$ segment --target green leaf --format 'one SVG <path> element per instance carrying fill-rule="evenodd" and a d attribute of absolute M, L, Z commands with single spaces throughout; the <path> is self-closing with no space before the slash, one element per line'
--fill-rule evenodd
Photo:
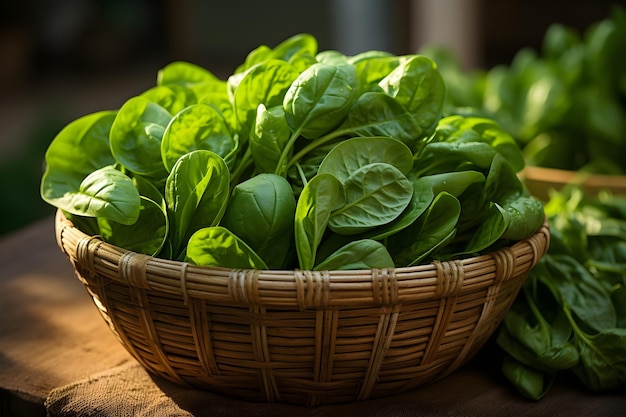
<path fill-rule="evenodd" d="M 310 270 L 314 267 L 317 249 L 326 230 L 332 212 L 343 206 L 345 202 L 345 197 L 341 183 L 336 178 L 329 174 L 319 174 L 312 178 L 303 189 L 297 202 L 294 227 L 296 248 L 300 269 Z"/>
<path fill-rule="evenodd" d="M 378 83 L 384 92 L 392 97 L 408 111 L 414 117 L 421 129 L 421 136 L 425 137 L 432 134 L 442 114 L 446 91 L 444 81 L 434 62 L 425 56 L 417 55 L 412 55 L 401 60 L 398 66 Z"/>
<path fill-rule="evenodd" d="M 231 194 L 229 205 L 221 224 L 247 243 L 265 262 L 271 268 L 276 269 L 283 268 L 292 243 L 296 201 L 291 186 L 285 178 L 274 174 L 264 173 L 255 176 L 235 186 Z"/>
<path fill-rule="evenodd" d="M 261 172 L 273 173 L 277 170 L 277 166 L 282 154 L 290 138 L 291 132 L 287 124 L 282 106 L 276 106 L 269 109 L 262 104 L 260 104 L 257 110 L 256 122 L 251 132 L 249 147 L 257 170 Z"/>
<path fill-rule="evenodd" d="M 181 157 L 176 163 L 166 181 L 165 194 L 171 226 L 171 239 L 175 255 L 184 247 L 187 240 L 192 233 L 204 227 L 216 226 L 221 220 L 227 205 L 230 191 L 230 175 L 224 160 L 218 155 L 208 150 L 196 150 Z"/>
<path fill-rule="evenodd" d="M 431 204 L 434 198 L 434 194 L 430 182 L 423 179 L 419 179 L 413 182 L 413 195 L 406 209 L 395 219 L 389 223 L 375 228 L 364 233 L 363 236 L 375 240 L 381 240 L 398 232 L 408 227 L 420 216 L 426 211 Z"/>
<path fill-rule="evenodd" d="M 140 205 L 139 194 L 132 181 L 128 176 L 110 166 L 98 169 L 87 176 L 80 185 L 78 191 L 67 194 L 64 198 L 69 212 L 76 214 L 94 217 L 101 217 L 125 224 L 132 224 L 136 222 L 139 215 Z"/>
<path fill-rule="evenodd" d="M 489 168 L 497 152 L 489 144 L 478 142 L 431 142 L 425 146 L 415 162 L 415 176 L 423 176 L 465 170 L 473 170 L 482 172 L 486 172 Z"/>
<path fill-rule="evenodd" d="M 132 98 L 125 102 L 118 112 L 111 128 L 110 137 L 111 150 L 116 160 L 126 168 L 135 173 L 157 180 L 165 178 L 167 173 L 161 157 L 161 140 L 166 127 L 172 117 L 167 110 L 143 97 L 139 96 Z"/>
<path fill-rule="evenodd" d="M 600 284 L 594 276 L 577 260 L 571 256 L 554 254 L 543 258 L 548 272 L 538 278 L 544 283 L 561 302 L 570 309 L 585 327 L 599 331 L 615 328 L 617 317 L 608 290 Z"/>
<path fill-rule="evenodd" d="M 258 105 L 263 104 L 268 108 L 282 104 L 286 93 L 300 73 L 290 64 L 282 60 L 272 59 L 251 67 L 247 72 L 243 73 L 240 80 L 229 78 L 231 84 L 237 81 L 232 100 L 240 132 L 245 141 L 255 121 Z"/>
<path fill-rule="evenodd" d="M 314 270 L 348 270 L 365 269 L 388 268 L 394 267 L 394 262 L 384 245 L 376 241 L 367 239 L 352 241 L 344 246 L 315 266 Z"/>
<path fill-rule="evenodd" d="M 346 135 L 362 136 L 366 137 L 383 136 L 392 137 L 401 141 L 410 147 L 423 135 L 423 131 L 414 118 L 404 107 L 393 98 L 382 92 L 367 92 L 358 97 L 352 106 L 345 120 L 337 130 Z"/>
<path fill-rule="evenodd" d="M 428 181 L 432 188 L 432 192 L 436 195 L 443 191 L 445 191 L 458 198 L 470 185 L 485 182 L 485 175 L 478 171 L 470 170 L 466 171 L 460 171 L 446 172 L 438 174 L 429 175 L 421 177 L 422 180 Z"/>
<path fill-rule="evenodd" d="M 553 373 L 542 372 L 525 365 L 507 356 L 503 361 L 501 368 L 503 374 L 517 389 L 524 397 L 534 400 L 539 400 L 545 396 L 554 382 L 555 378 Z"/>
<path fill-rule="evenodd" d="M 304 33 L 297 34 L 285 40 L 279 44 L 273 49 L 265 45 L 261 45 L 249 53 L 244 63 L 237 68 L 234 72 L 236 74 L 244 72 L 257 64 L 273 59 L 281 60 L 292 63 L 296 67 L 300 67 L 299 60 L 305 57 L 310 57 L 312 63 L 317 53 L 318 47 L 316 38 L 309 34 Z"/>
<path fill-rule="evenodd" d="M 219 155 L 226 161 L 230 161 L 230 165 L 234 165 L 234 160 L 237 149 L 237 141 L 231 134 L 226 121 L 220 112 L 210 105 L 202 104 L 194 104 L 177 113 L 168 124 L 163 135 L 161 146 L 161 151 L 165 167 L 170 171 L 180 157 L 195 150 L 209 150 Z"/>
<path fill-rule="evenodd" d="M 461 210 L 460 201 L 450 194 L 442 191 L 435 198 L 427 211 L 410 226 L 400 232 L 388 238 L 388 248 L 398 266 L 410 266 L 419 264 L 430 255 L 434 255 L 436 251 L 444 247 L 452 240 L 456 233 L 456 228 Z"/>
<path fill-rule="evenodd" d="M 504 215 L 508 224 L 507 230 L 503 233 L 502 238 L 517 241 L 530 237 L 541 227 L 545 219 L 542 202 L 531 196 L 519 196 L 516 198 L 510 198 L 504 201 L 502 205 Z"/>
<path fill-rule="evenodd" d="M 463 251 L 455 254 L 455 256 L 472 254 L 476 254 L 494 245 L 503 235 L 509 227 L 509 221 L 508 217 L 504 215 L 502 208 L 496 204 L 493 204 L 490 209 L 486 219 L 482 221 Z"/>
<path fill-rule="evenodd" d="M 188 242 L 185 260 L 197 265 L 238 269 L 268 269 L 261 258 L 244 242 L 226 228 L 219 226 L 214 226 L 200 229 L 191 236 Z"/>
<path fill-rule="evenodd" d="M 168 223 L 166 213 L 162 205 L 145 197 L 141 197 L 141 206 L 137 222 L 131 225 L 125 225 L 107 219 L 102 217 L 98 217 L 98 223 L 100 234 L 104 240 L 118 247 L 152 256 L 157 256 L 163 247 L 168 234 Z"/>
<path fill-rule="evenodd" d="M 341 142 L 330 150 L 322 162 L 319 167 L 319 173 L 328 173 L 333 175 L 343 183 L 357 170 L 367 165 L 374 163 L 386 163 L 392 165 L 405 175 L 410 171 L 413 165 L 413 156 L 411 150 L 404 144 L 396 139 L 385 137 L 361 137 L 345 140 Z"/>
<path fill-rule="evenodd" d="M 91 173 L 101 168 L 115 164 L 115 159 L 110 151 L 109 140 L 109 133 L 116 113 L 112 111 L 103 111 L 84 116 L 70 123 L 59 132 L 48 147 L 45 156 L 45 171 L 42 177 L 40 192 L 42 199 L 53 206 L 80 216 L 91 216 L 98 215 L 94 212 L 83 212 L 91 206 L 82 202 L 76 202 L 75 197 L 83 180 Z M 140 200 L 136 200 L 137 208 Z"/>
<path fill-rule="evenodd" d="M 411 182 L 394 166 L 384 163 L 374 163 L 364 166 L 351 173 L 349 177 L 342 183 L 345 193 L 345 204 L 331 215 L 328 226 L 336 233 L 352 235 L 357 234 L 388 223 L 394 220 L 405 210 L 413 196 L 413 187 Z"/>
<path fill-rule="evenodd" d="M 447 131 L 448 135 L 457 138 L 459 133 L 465 134 L 470 130 L 478 134 L 472 137 L 472 141 L 477 141 L 488 144 L 500 154 L 513 168 L 515 172 L 521 171 L 525 166 L 524 157 L 522 151 L 515 139 L 496 122 L 494 120 L 478 117 L 448 116 L 440 120 L 438 129 Z"/>
<path fill-rule="evenodd" d="M 496 341 L 500 347 L 517 360 L 536 369 L 552 373 L 561 370 L 569 370 L 579 363 L 579 352 L 571 341 L 573 334 L 572 327 L 557 301 L 539 290 L 529 291 L 530 284 L 527 284 L 521 297 L 516 298 L 515 302 L 503 320 L 501 329 L 497 336 Z"/>
<path fill-rule="evenodd" d="M 179 85 L 185 87 L 192 87 L 196 85 L 218 80 L 216 76 L 209 71 L 202 67 L 185 61 L 175 61 L 168 64 L 157 72 L 157 85 Z"/>
<path fill-rule="evenodd" d="M 354 66 L 344 65 L 337 66 L 317 63 L 303 71 L 293 83 L 285 95 L 283 105 L 287 122 L 293 132 L 299 132 L 304 137 L 310 139 L 318 138 L 336 128 L 346 116 L 355 97 L 356 77 Z"/>
<path fill-rule="evenodd" d="M 189 105 L 195 104 L 197 100 L 196 96 L 192 90 L 186 87 L 179 85 L 173 84 L 171 85 L 159 85 L 151 88 L 140 94 L 140 96 L 145 98 L 151 102 L 155 103 L 167 110 L 169 114 L 175 114 L 182 110 Z"/>
<path fill-rule="evenodd" d="M 354 65 L 356 69 L 359 95 L 368 91 L 380 91 L 381 89 L 378 83 L 399 65 L 401 58 L 389 53 L 380 51 L 366 51 L 350 58 L 348 62 Z"/>
<path fill-rule="evenodd" d="M 580 353 L 580 363 L 572 369 L 589 390 L 600 391 L 622 387 L 626 385 L 626 348 L 626 328 L 614 328 L 607 329 L 594 335 L 587 335 L 583 337 L 576 337 L 573 342 L 578 346 Z"/>

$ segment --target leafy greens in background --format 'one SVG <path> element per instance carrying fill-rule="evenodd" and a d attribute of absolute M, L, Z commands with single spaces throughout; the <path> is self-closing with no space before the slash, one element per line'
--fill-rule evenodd
<path fill-rule="evenodd" d="M 623 388 L 626 384 L 626 199 L 605 192 L 596 197 L 585 195 L 579 187 L 571 186 L 560 193 L 554 193 L 545 207 L 551 229 L 551 244 L 547 254 L 536 265 L 498 331 L 496 341 L 504 355 L 501 371 L 525 397 L 537 400 L 547 395 L 557 375 L 571 373 L 589 390 L 600 391 Z M 455 55 L 432 44 L 421 50 L 436 61 L 449 89 L 443 112 L 450 118 L 456 116 L 465 121 L 480 117 L 491 118 L 514 137 L 523 150 L 526 163 L 539 166 L 606 174 L 626 175 L 626 10 L 617 6 L 610 17 L 589 27 L 582 36 L 563 25 L 553 24 L 546 33 L 540 53 L 525 47 L 517 53 L 510 65 L 501 65 L 489 70 L 462 71 Z M 510 201 L 506 194 L 501 196 L 499 209 L 512 214 L 516 206 L 535 203 L 515 196 Z M 491 220 L 492 229 L 499 228 L 498 222 Z M 501 176 L 497 183 L 507 182 Z"/>
<path fill-rule="evenodd" d="M 81 229 L 122 247 L 159 257 L 221 267 L 275 269 L 343 269 L 403 266 L 482 253 L 532 235 L 544 222 L 543 204 L 531 197 L 515 174 L 524 167 L 524 158 L 513 137 L 492 120 L 478 117 L 444 116 L 447 86 L 435 62 L 423 55 L 398 56 L 374 50 L 350 57 L 335 51 L 317 51 L 317 40 L 306 33 L 289 38 L 274 48 L 259 45 L 225 81 L 203 68 L 187 62 L 174 62 L 159 70 L 155 87 L 127 100 L 119 110 L 95 113 L 74 121 L 58 134 L 48 148 L 41 186 L 42 199 L 62 210 Z"/>
<path fill-rule="evenodd" d="M 580 188 L 573 187 L 558 193 L 554 192 L 545 207 L 551 226 L 551 244 L 548 252 L 531 271 L 522 291 L 506 316 L 497 334 L 496 342 L 506 354 L 502 370 L 504 374 L 525 397 L 539 399 L 546 395 L 558 373 L 571 372 L 591 391 L 602 391 L 626 386 L 626 197 L 602 192 L 596 198 L 585 195 Z"/>
<path fill-rule="evenodd" d="M 582 35 L 561 24 L 552 24 L 544 35 L 541 51 L 526 48 L 519 50 L 510 63 L 485 70 L 466 71 L 462 69 L 455 55 L 450 51 L 433 44 L 423 48 L 420 52 L 431 57 L 438 65 L 447 83 L 448 93 L 445 109 L 446 114 L 477 115 L 494 119 L 507 131 L 511 133 L 523 149 L 526 161 L 530 165 L 600 174 L 626 175 L 626 95 L 626 9 L 616 5 L 610 16 L 590 26 Z"/>

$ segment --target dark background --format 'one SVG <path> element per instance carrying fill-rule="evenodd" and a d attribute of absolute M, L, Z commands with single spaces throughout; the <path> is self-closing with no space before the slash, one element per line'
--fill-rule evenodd
<path fill-rule="evenodd" d="M 245 57 L 249 51 L 261 44 L 273 46 L 293 34 L 307 32 L 318 38 L 320 50 L 337 49 L 348 54 L 370 49 L 383 49 L 396 54 L 413 53 L 429 39 L 419 37 L 421 4 L 428 0 L 325 0 L 307 1 L 279 0 L 230 0 L 226 1 L 174 0 L 24 0 L 1 3 L 0 12 L 0 236 L 55 212 L 38 197 L 45 150 L 57 132 L 68 123 L 80 116 L 99 110 L 119 108 L 125 100 L 153 86 L 158 69 L 174 60 L 187 60 L 205 67 L 220 77 L 226 77 Z M 464 65 L 485 68 L 508 62 L 521 47 L 538 48 L 548 25 L 560 22 L 582 32 L 592 23 L 607 18 L 614 4 L 626 5 L 624 0 L 464 0 L 472 3 L 473 12 L 467 15 L 474 30 L 467 46 L 473 55 Z M 462 26 L 445 20 L 432 23 L 438 28 L 463 40 Z M 373 20 L 361 19 L 365 3 L 378 4 Z M 431 0 L 448 8 L 451 17 L 458 0 Z"/>

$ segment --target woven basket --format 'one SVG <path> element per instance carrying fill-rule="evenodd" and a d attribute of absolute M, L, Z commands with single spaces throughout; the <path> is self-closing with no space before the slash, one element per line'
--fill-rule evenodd
<path fill-rule="evenodd" d="M 394 269 L 314 272 L 239 270 L 203 267 L 155 258 L 121 249 L 79 231 L 58 211 L 56 219 L 57 244 L 69 258 L 105 320 L 125 348 L 148 370 L 172 381 L 248 400 L 314 405 L 360 400 L 404 392 L 448 375 L 472 358 L 497 328 L 517 294 L 529 271 L 546 252 L 549 242 L 549 229 L 547 223 L 533 236 L 490 254 L 461 260 Z"/>
<path fill-rule="evenodd" d="M 551 198 L 549 192 L 551 189 L 560 190 L 569 184 L 580 186 L 585 193 L 594 196 L 603 190 L 607 190 L 615 194 L 622 195 L 626 195 L 626 176 L 612 175 L 588 174 L 572 171 L 530 166 L 527 166 L 520 175 L 526 187 L 532 195 L 543 201 L 547 201 Z"/>

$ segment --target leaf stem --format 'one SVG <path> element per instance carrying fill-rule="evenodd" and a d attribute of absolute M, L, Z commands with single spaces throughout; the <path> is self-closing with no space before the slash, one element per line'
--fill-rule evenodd
<path fill-rule="evenodd" d="M 251 164 L 253 162 L 250 147 L 248 146 L 245 152 L 233 173 L 232 174 L 230 184 L 231 182 L 231 188 L 239 182 L 239 178 L 243 173 Z"/>
<path fill-rule="evenodd" d="M 318 138 L 312 141 L 298 152 L 294 155 L 292 157 L 287 164 L 286 167 L 288 169 L 300 160 L 308 153 L 320 146 L 327 143 L 332 140 L 348 132 L 346 131 L 333 131 L 328 134 L 324 136 Z"/>
<path fill-rule="evenodd" d="M 541 332 L 546 341 L 551 339 L 551 338 L 549 329 L 550 325 L 545 319 L 538 307 L 535 303 L 533 297 L 527 287 L 523 286 L 523 291 L 529 307 L 535 318 L 541 326 Z"/>
<path fill-rule="evenodd" d="M 302 129 L 298 127 L 298 129 L 294 131 L 285 146 L 277 163 L 275 174 L 285 176 L 287 171 L 288 165 L 285 165 L 289 153 L 293 148 L 296 141 L 300 135 Z"/>

